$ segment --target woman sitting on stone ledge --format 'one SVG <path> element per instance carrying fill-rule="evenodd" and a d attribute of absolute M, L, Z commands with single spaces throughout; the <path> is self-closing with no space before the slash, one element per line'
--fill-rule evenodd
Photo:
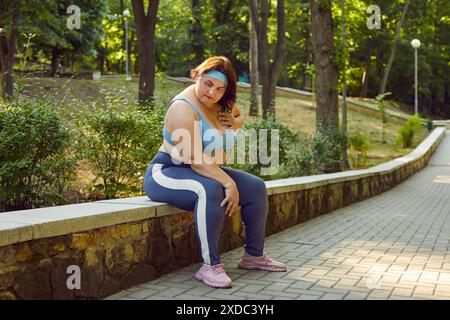
<path fill-rule="evenodd" d="M 148 168 L 144 180 L 144 189 L 149 198 L 154 201 L 164 202 L 195 213 L 195 224 L 204 264 L 195 275 L 196 279 L 212 287 L 226 288 L 231 287 L 231 280 L 226 274 L 220 261 L 218 246 L 220 234 L 225 216 L 232 216 L 237 206 L 241 205 L 241 216 L 244 224 L 246 241 L 244 255 L 237 264 L 239 268 L 272 271 L 286 271 L 285 265 L 272 259 L 264 253 L 265 229 L 268 211 L 268 202 L 265 183 L 258 177 L 245 172 L 225 167 L 225 151 L 233 148 L 236 141 L 235 130 L 242 128 L 244 120 L 236 104 L 236 76 L 231 62 L 225 57 L 211 57 L 191 71 L 191 78 L 196 82 L 178 94 L 171 102 L 165 116 L 163 129 L 164 141 Z"/>

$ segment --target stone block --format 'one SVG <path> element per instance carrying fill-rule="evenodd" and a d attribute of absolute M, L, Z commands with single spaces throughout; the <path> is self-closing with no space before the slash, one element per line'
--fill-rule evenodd
<path fill-rule="evenodd" d="M 129 224 L 125 223 L 126 224 L 121 224 L 114 226 L 110 228 L 110 234 L 113 239 L 115 239 L 126 238 L 128 235 L 129 237 L 130 231 L 129 232 L 130 227 Z"/>
<path fill-rule="evenodd" d="M 74 273 L 68 272 L 69 266 L 78 266 L 80 269 L 81 290 L 83 287 L 85 279 L 88 275 L 86 272 L 83 272 L 81 261 L 81 252 L 77 251 L 70 256 L 60 257 L 62 256 L 56 256 L 51 259 L 50 274 L 50 281 L 52 290 L 52 299 L 73 299 L 76 294 L 80 289 L 73 289 L 68 286 L 68 282 L 71 278 L 70 277 L 75 275 Z"/>
<path fill-rule="evenodd" d="M 59 253 L 63 252 L 69 247 L 67 239 L 65 236 L 58 236 L 60 237 L 50 238 L 48 241 L 48 254 L 51 255 L 55 255 Z"/>
<path fill-rule="evenodd" d="M 0 290 L 0 300 L 15 300 L 17 299 L 15 295 L 12 292 L 4 290 Z"/>
<path fill-rule="evenodd" d="M 115 277 L 120 277 L 128 271 L 131 266 L 133 262 L 134 250 L 132 246 L 128 243 L 123 243 L 125 244 L 120 244 L 116 246 L 107 247 L 106 249 L 105 262 L 106 266 L 111 273 Z"/>
<path fill-rule="evenodd" d="M 164 224 L 165 217 L 157 219 L 151 221 L 153 222 L 149 225 L 149 247 L 146 262 L 149 266 L 150 265 L 159 273 L 166 269 L 167 264 L 172 260 L 173 254 L 171 244 L 169 239 L 162 229 L 161 224 Z"/>
<path fill-rule="evenodd" d="M 20 273 L 15 280 L 13 287 L 18 299 L 32 300 L 35 299 L 52 299 L 52 291 L 49 285 L 50 277 L 48 273 L 34 269 L 31 264 L 27 269 Z"/>
<path fill-rule="evenodd" d="M 142 232 L 142 224 L 140 223 L 133 223 L 135 224 L 131 224 L 130 229 L 130 233 L 131 237 L 138 237 Z"/>
<path fill-rule="evenodd" d="M 14 261 L 15 254 L 16 250 L 15 251 L 14 245 L 8 245 L 6 246 L 0 247 L 0 267 L 3 266 L 5 266 L 13 263 Z"/>
<path fill-rule="evenodd" d="M 0 267 L 0 290 L 10 288 L 13 284 L 15 279 L 15 275 L 17 272 L 17 267 L 13 266 L 8 266 L 10 267 Z"/>
<path fill-rule="evenodd" d="M 92 231 L 93 243 L 97 244 L 101 244 L 107 240 L 109 236 L 109 229 L 112 227 L 107 227 L 103 228 L 99 228 Z"/>
<path fill-rule="evenodd" d="M 82 250 L 86 249 L 89 245 L 93 244 L 93 239 L 92 235 L 86 232 L 87 233 L 75 233 L 71 235 L 71 239 L 70 246 L 73 249 L 78 250 Z"/>
<path fill-rule="evenodd" d="M 98 296 L 98 292 L 102 284 L 104 279 L 104 275 L 105 271 L 103 262 L 105 258 L 105 253 L 103 249 L 99 247 L 90 247 L 85 250 L 85 255 L 84 262 L 81 268 L 81 272 L 82 276 L 81 281 L 81 287 L 80 292 L 76 291 L 75 294 L 90 298 L 95 298 Z"/>
<path fill-rule="evenodd" d="M 16 249 L 15 253 L 14 260 L 18 262 L 23 262 L 28 261 L 32 259 L 32 252 L 27 242 L 23 242 L 25 243 L 20 243 L 16 245 Z"/>
<path fill-rule="evenodd" d="M 149 229 L 149 224 L 148 220 L 145 220 L 142 224 L 142 229 L 143 233 L 148 233 Z"/>

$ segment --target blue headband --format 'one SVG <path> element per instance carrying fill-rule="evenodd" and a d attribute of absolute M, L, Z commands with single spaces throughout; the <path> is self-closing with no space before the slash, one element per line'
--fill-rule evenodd
<path fill-rule="evenodd" d="M 226 76 L 226 75 L 219 71 L 215 70 L 212 70 L 208 72 L 203 74 L 203 76 L 211 77 L 219 80 L 223 82 L 227 85 L 228 84 L 228 80 Z"/>

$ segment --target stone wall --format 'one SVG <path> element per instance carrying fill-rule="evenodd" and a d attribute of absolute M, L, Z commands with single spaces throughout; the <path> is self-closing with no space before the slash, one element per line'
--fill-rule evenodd
<path fill-rule="evenodd" d="M 177 269 L 202 261 L 195 232 L 193 213 L 150 201 L 145 197 L 125 199 L 104 201 L 91 204 L 64 206 L 48 209 L 38 209 L 4 213 L 0 213 L 0 299 L 97 299 L 150 280 Z M 412 154 L 369 169 L 306 177 L 285 179 L 266 182 L 269 199 L 269 212 L 266 231 L 269 235 L 388 190 L 423 168 L 445 135 L 445 129 L 437 128 Z M 238 211 L 231 219 L 226 218 L 220 241 L 220 252 L 225 252 L 243 245 L 245 236 Z M 67 284 L 70 273 L 67 268 L 74 265 L 80 268 L 81 288 L 69 289 Z M 53 214 L 59 208 L 71 218 L 67 220 L 60 219 L 61 213 Z M 80 212 L 78 217 L 69 214 L 68 208 Z M 88 208 L 96 206 L 95 214 L 89 215 Z M 110 204 L 121 209 L 115 209 L 115 215 L 111 214 Z M 30 233 L 26 227 L 32 228 Z"/>

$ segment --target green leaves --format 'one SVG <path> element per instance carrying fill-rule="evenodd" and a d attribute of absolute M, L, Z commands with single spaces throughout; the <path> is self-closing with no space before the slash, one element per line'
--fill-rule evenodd
<path fill-rule="evenodd" d="M 62 191 L 66 188 L 73 177 L 76 162 L 76 158 L 73 153 L 70 144 L 71 133 L 64 126 L 56 113 L 39 102 L 17 102 L 6 105 L 0 112 L 0 211 L 32 208 L 44 205 L 52 205 L 65 203 Z"/>
<path fill-rule="evenodd" d="M 377 102 L 377 106 L 380 112 L 381 119 L 382 123 L 382 142 L 385 143 L 386 143 L 385 134 L 385 124 L 387 123 L 388 119 L 388 115 L 386 111 L 386 107 L 384 103 L 384 99 L 388 96 L 391 95 L 391 92 L 386 92 L 382 94 L 379 94 L 376 98 Z"/>
<path fill-rule="evenodd" d="M 397 137 L 397 141 L 403 148 L 407 148 L 412 147 L 413 143 L 413 139 L 416 132 L 420 127 L 421 123 L 421 122 L 420 118 L 416 115 L 412 115 L 414 116 L 409 117 L 407 122 L 402 128 L 399 132 Z"/>
<path fill-rule="evenodd" d="M 278 154 L 279 163 L 280 167 L 287 166 L 290 159 L 293 148 L 292 147 L 297 143 L 298 139 L 296 134 L 286 126 L 280 123 L 273 121 L 273 118 L 269 113 L 266 118 L 258 117 L 258 119 L 254 121 L 245 124 L 244 130 L 247 130 L 256 134 L 255 138 L 257 138 L 257 143 L 256 147 L 257 155 L 261 156 L 262 153 L 266 153 L 273 157 L 273 152 Z M 232 165 L 232 167 L 246 171 L 258 176 L 261 176 L 261 168 L 266 167 L 262 163 L 259 157 L 257 163 L 253 164 L 249 161 L 244 164 Z M 263 137 L 260 132 L 263 130 L 267 130 L 267 151 L 263 150 L 260 150 L 264 145 Z M 277 130 L 279 139 L 278 148 L 276 146 L 272 146 L 272 134 Z M 266 180 L 274 179 L 279 177 L 279 173 L 272 175 L 265 175 L 261 177 L 265 179 Z M 250 149 L 249 144 L 246 143 L 245 148 L 246 159 L 250 159 Z M 249 141 L 250 145 L 256 141 Z M 237 145 L 235 150 L 237 155 Z"/>
<path fill-rule="evenodd" d="M 350 151 L 352 152 L 352 164 L 357 167 L 361 166 L 365 166 L 367 162 L 367 154 L 369 147 L 369 140 L 367 136 L 362 134 L 360 131 L 357 131 L 353 134 L 348 137 Z"/>
<path fill-rule="evenodd" d="M 111 198 L 141 193 L 142 180 L 149 162 L 156 153 L 162 141 L 162 114 L 159 110 L 141 111 L 132 109 L 118 110 L 109 105 L 107 110 L 99 110 L 85 114 L 80 125 L 80 140 L 83 154 L 92 166 L 95 176 L 89 188 L 92 197 L 99 198 Z"/>
<path fill-rule="evenodd" d="M 346 135 L 340 129 L 319 127 L 311 142 L 310 150 L 311 150 L 315 165 L 320 172 L 328 173 L 340 171 L 340 166 L 342 159 L 342 155 L 344 148 L 347 148 L 348 141 Z"/>

